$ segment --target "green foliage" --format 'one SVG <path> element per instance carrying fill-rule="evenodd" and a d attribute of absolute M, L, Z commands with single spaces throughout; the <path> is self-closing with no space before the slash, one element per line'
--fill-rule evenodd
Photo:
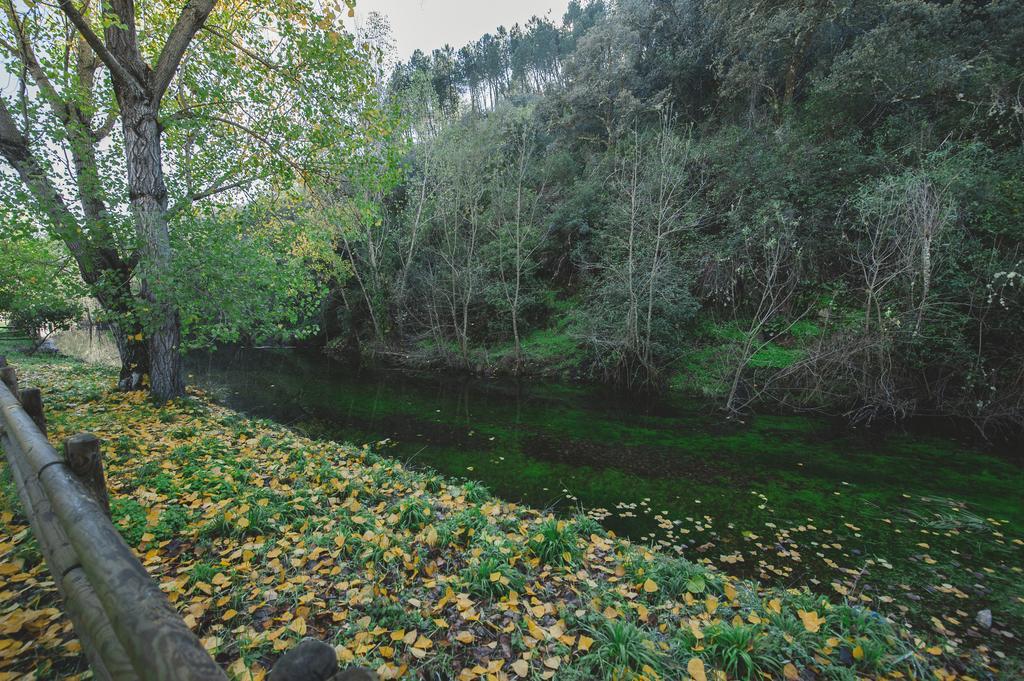
<path fill-rule="evenodd" d="M 393 510 L 398 514 L 398 526 L 404 529 L 408 529 L 414 531 L 420 530 L 432 520 L 431 509 L 428 503 L 418 498 L 404 499 L 396 505 Z"/>
<path fill-rule="evenodd" d="M 722 592 L 722 576 L 699 565 L 680 559 L 663 559 L 650 564 L 644 563 L 644 573 L 634 577 L 638 582 L 650 577 L 659 587 L 659 591 L 672 598 L 681 599 L 688 593 L 696 597 L 702 597 L 713 594 L 719 596 Z"/>
<path fill-rule="evenodd" d="M 788 327 L 788 334 L 795 339 L 803 341 L 819 337 L 822 333 L 821 327 L 813 322 L 806 320 L 798 320 Z"/>
<path fill-rule="evenodd" d="M 442 522 L 437 526 L 438 546 L 468 546 L 473 539 L 487 524 L 487 519 L 478 508 L 473 507 L 460 511 Z"/>
<path fill-rule="evenodd" d="M 205 347 L 247 339 L 260 343 L 285 341 L 308 336 L 317 329 L 316 314 L 329 282 L 345 277 L 345 269 L 331 249 L 332 238 L 306 219 L 280 219 L 275 216 L 281 207 L 255 203 L 239 209 L 224 209 L 212 214 L 196 214 L 190 217 L 188 229 L 175 233 L 179 257 L 165 293 L 178 302 L 184 334 L 189 347 Z"/>
<path fill-rule="evenodd" d="M 375 250 L 361 249 L 351 263 L 360 276 L 344 292 L 347 335 L 373 338 L 399 347 L 431 347 L 409 357 L 477 371 L 555 371 L 643 388 L 669 385 L 735 403 L 773 402 L 843 412 L 856 419 L 899 418 L 916 410 L 970 416 L 983 428 L 1024 424 L 1014 367 L 1024 359 L 1021 287 L 1007 285 L 1020 271 L 1021 130 L 1018 97 L 1024 10 L 993 2 L 974 6 L 873 0 L 853 6 L 783 2 L 751 8 L 736 2 L 675 0 L 662 3 L 577 3 L 559 25 L 537 18 L 519 33 L 490 34 L 456 52 L 419 53 L 396 69 L 387 94 L 401 109 L 410 143 L 407 179 L 381 200 L 382 235 Z M 530 255 L 517 269 L 520 297 L 509 307 L 510 255 Z M 509 249 L 509 225 L 528 226 L 522 250 Z M 355 305 L 368 287 L 377 293 Z M 373 288 L 375 280 L 402 284 Z"/>
<path fill-rule="evenodd" d="M 549 519 L 540 525 L 536 534 L 529 539 L 529 549 L 541 559 L 543 563 L 554 566 L 572 567 L 581 555 L 578 530 L 574 524 L 563 520 Z"/>
<path fill-rule="evenodd" d="M 469 480 L 463 486 L 463 491 L 467 500 L 475 504 L 483 503 L 492 497 L 491 493 L 483 484 L 477 481 Z"/>
<path fill-rule="evenodd" d="M 781 369 L 790 366 L 800 359 L 804 354 L 802 350 L 798 349 L 782 347 L 774 343 L 769 343 L 758 349 L 749 359 L 747 365 L 754 368 L 768 368 Z"/>
<path fill-rule="evenodd" d="M 591 636 L 595 641 L 591 650 L 582 658 L 581 663 L 589 666 L 597 673 L 597 677 L 607 679 L 632 677 L 650 670 L 657 674 L 664 674 L 666 663 L 665 656 L 658 649 L 653 639 L 643 630 L 631 623 L 623 620 L 607 620 L 591 630 Z"/>
<path fill-rule="evenodd" d="M 779 652 L 771 642 L 761 635 L 757 627 L 745 624 L 735 625 L 723 623 L 710 626 L 705 632 L 706 642 L 706 650 L 703 654 L 715 668 L 724 670 L 729 678 L 749 680 L 758 679 L 776 674 L 782 669 L 784 662 Z"/>
<path fill-rule="evenodd" d="M 47 238 L 34 235 L 27 226 L 21 225 L 16 213 L 8 206 L 0 211 L 0 315 L 5 317 L 10 327 L 33 338 L 45 329 L 49 331 L 68 328 L 83 316 L 84 308 L 81 302 L 84 292 L 74 262 L 62 252 L 59 244 Z"/>
<path fill-rule="evenodd" d="M 111 519 L 129 545 L 137 546 L 141 540 L 142 535 L 146 532 L 146 511 L 138 502 L 133 499 L 114 496 L 111 500 Z"/>
<path fill-rule="evenodd" d="M 344 25 L 342 3 L 294 2 L 255 5 L 240 13 L 214 2 L 182 15 L 178 4 L 159 0 L 141 9 L 126 5 L 113 25 L 110 12 L 33 4 L 10 8 L 0 19 L 0 66 L 20 79 L 0 100 L 3 221 L 13 216 L 30 225 L 29 236 L 45 233 L 63 245 L 50 260 L 76 262 L 89 292 L 103 307 L 102 321 L 113 323 L 126 379 L 133 373 L 147 374 L 157 399 L 182 397 L 183 387 L 178 352 L 184 348 L 247 340 L 271 342 L 307 337 L 315 331 L 328 286 L 347 276 L 336 251 L 338 226 L 324 223 L 324 197 L 336 193 L 340 179 L 376 157 L 379 182 L 398 174 L 397 146 L 377 144 L 393 132 L 393 113 L 382 104 L 379 84 L 387 56 L 377 42 L 360 42 Z M 79 313 L 65 302 L 68 295 L 53 274 L 37 278 L 28 273 L 18 310 L 0 300 L 0 308 L 22 326 L 63 325 Z M 117 72 L 128 62 L 136 64 L 132 78 Z M 147 92 L 146 98 L 129 96 L 128 90 Z M 50 299 L 32 299 L 36 290 Z M 82 21 L 67 20 L 78 11 Z"/>
<path fill-rule="evenodd" d="M 496 599 L 503 597 L 514 591 L 518 592 L 522 590 L 524 583 L 524 577 L 516 568 L 509 563 L 508 557 L 498 549 L 490 546 L 476 561 L 472 561 L 461 573 L 461 579 L 471 593 L 483 598 Z"/>

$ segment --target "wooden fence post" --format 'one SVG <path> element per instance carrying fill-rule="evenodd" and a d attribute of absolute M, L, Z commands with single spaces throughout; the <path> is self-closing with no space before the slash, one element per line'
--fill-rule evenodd
<path fill-rule="evenodd" d="M 0 435 L 9 460 L 13 457 L 24 474 L 18 485 L 21 493 L 25 482 L 36 484 L 49 505 L 52 520 L 63 532 L 85 580 L 73 577 L 78 569 L 73 562 L 62 569 L 50 569 L 56 582 L 78 602 L 68 610 L 70 616 L 105 613 L 105 618 L 80 617 L 83 629 L 93 635 L 91 648 L 101 656 L 112 681 L 128 681 L 130 672 L 143 681 L 228 681 L 227 677 L 205 650 L 112 524 L 100 509 L 87 485 L 73 470 L 70 463 L 54 449 L 38 430 L 15 396 L 0 386 L 0 414 L 6 427 Z M 121 675 L 122 659 L 115 661 L 111 653 L 122 651 L 126 654 L 131 668 Z M 92 603 L 77 597 L 87 582 Z M 40 524 L 40 514 L 33 508 L 33 529 Z M 76 457 L 77 446 L 71 445 L 72 459 Z M 86 444 L 86 452 L 96 446 Z"/>
<path fill-rule="evenodd" d="M 64 457 L 72 472 L 81 480 L 88 490 L 104 511 L 108 518 L 111 516 L 109 497 L 106 486 L 100 449 L 100 439 L 92 433 L 79 433 L 68 438 L 64 442 Z"/>
<path fill-rule="evenodd" d="M 0 379 L 8 388 L 13 396 L 17 398 L 19 394 L 17 374 L 13 366 L 0 366 Z"/>
<path fill-rule="evenodd" d="M 93 588 L 84 577 L 77 553 L 70 543 L 37 477 L 28 465 L 14 431 L 4 432 L 4 425 L 10 425 L 4 414 L 0 414 L 0 438 L 6 451 L 9 468 L 41 552 L 64 600 L 67 613 L 73 624 L 95 678 L 101 681 L 139 681 L 126 653 L 114 634 L 105 612 Z M 9 403 L 4 410 L 16 405 Z M 21 406 L 28 416 L 30 411 Z"/>
<path fill-rule="evenodd" d="M 37 388 L 25 388 L 20 391 L 20 400 L 24 410 L 28 414 L 44 436 L 47 435 L 47 425 L 45 417 L 41 391 Z"/>
<path fill-rule="evenodd" d="M 225 673 L 219 668 L 120 535 L 104 511 L 108 502 L 97 437 L 82 433 L 66 440 L 64 457 L 54 449 L 21 404 L 17 393 L 10 394 L 6 381 L 0 387 L 0 440 L 35 536 L 59 591 L 67 598 L 67 610 L 98 679 L 113 681 L 228 681 Z M 17 378 L 5 371 L 4 379 Z"/>

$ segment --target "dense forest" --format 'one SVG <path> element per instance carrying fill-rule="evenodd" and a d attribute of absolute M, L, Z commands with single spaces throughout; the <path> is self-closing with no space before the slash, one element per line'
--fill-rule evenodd
<path fill-rule="evenodd" d="M 352 33 L 341 22 L 351 7 L 339 1 L 296 20 L 292 7 L 253 8 L 250 18 L 219 12 L 169 91 L 167 73 L 117 80 L 118 59 L 81 43 L 71 51 L 65 18 L 36 6 L 2 16 L 0 56 L 12 80 L 0 99 L 0 236 L 0 314 L 25 329 L 58 328 L 80 319 L 83 293 L 99 302 L 96 318 L 111 325 L 126 387 L 149 376 L 160 399 L 184 394 L 179 350 L 237 341 L 261 343 L 308 339 L 337 358 L 494 374 L 547 376 L 605 383 L 631 390 L 694 392 L 736 416 L 754 408 L 821 411 L 862 423 L 896 421 L 919 414 L 963 417 L 988 435 L 1020 432 L 1024 422 L 1024 254 L 1024 7 L 1019 2 L 646 0 L 572 1 L 562 18 L 536 17 L 458 48 L 447 46 L 397 63 L 388 21 L 373 12 Z M 150 176 L 131 127 L 118 126 L 131 95 L 124 87 L 153 91 L 136 114 L 160 122 L 144 141 L 161 146 L 166 164 L 154 186 L 133 185 Z M 286 34 L 260 28 L 278 23 L 297 27 Z M 125 183 L 124 158 L 139 162 Z"/>
<path fill-rule="evenodd" d="M 0 592 L 0 679 L 131 676 L 218 679 L 779 679 L 1024 679 L 1024 521 L 1020 469 L 1024 424 L 1024 2 L 1014 0 L 569 0 L 566 10 L 401 60 L 388 20 L 351 0 L 228 2 L 221 0 L 0 0 L 0 576 L 13 586 Z M 422 4 L 437 27 L 467 7 L 456 0 Z M 492 3 L 493 16 L 526 12 L 514 3 Z"/>
<path fill-rule="evenodd" d="M 401 117 L 392 142 L 347 181 L 338 198 L 349 216 L 339 246 L 352 276 L 332 294 L 324 316 L 328 352 L 485 372 L 569 375 L 639 389 L 679 389 L 704 393 L 735 414 L 759 404 L 840 413 L 859 423 L 929 414 L 966 416 L 988 433 L 1024 424 L 1024 319 L 1021 281 L 1024 199 L 1024 6 L 1015 2 L 640 0 L 574 2 L 558 24 L 544 17 L 485 35 L 470 45 L 415 54 L 392 69 L 385 97 Z M 380 172 L 396 154 L 401 172 Z M 376 40 L 388 42 L 378 21 Z"/>

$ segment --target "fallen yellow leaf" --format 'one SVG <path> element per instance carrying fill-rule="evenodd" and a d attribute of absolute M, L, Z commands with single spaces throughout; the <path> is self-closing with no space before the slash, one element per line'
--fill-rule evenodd
<path fill-rule="evenodd" d="M 824 621 L 821 619 L 816 611 L 810 611 L 798 610 L 798 614 L 806 630 L 811 633 L 817 633 Z"/>
<path fill-rule="evenodd" d="M 726 582 L 723 589 L 725 595 L 728 600 L 731 601 L 735 600 L 737 596 L 736 590 L 731 583 Z"/>
<path fill-rule="evenodd" d="M 704 663 L 700 658 L 696 657 L 690 659 L 687 665 L 687 670 L 690 676 L 693 681 L 707 681 Z"/>

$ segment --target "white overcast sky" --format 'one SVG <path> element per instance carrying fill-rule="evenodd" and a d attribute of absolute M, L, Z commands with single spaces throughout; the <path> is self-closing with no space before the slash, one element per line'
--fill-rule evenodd
<path fill-rule="evenodd" d="M 386 16 L 391 26 L 399 60 L 405 60 L 418 48 L 427 53 L 446 44 L 450 44 L 457 49 L 502 25 L 510 27 L 516 23 L 524 24 L 532 15 L 547 16 L 558 26 L 570 0 L 357 0 L 355 21 L 359 22 L 371 12 L 377 12 Z M 16 86 L 12 74 L 0 73 L 0 89 L 6 92 Z"/>
<path fill-rule="evenodd" d="M 569 0 L 357 0 L 356 5 L 356 21 L 373 11 L 387 16 L 391 26 L 396 44 L 398 59 L 405 60 L 418 48 L 427 53 L 448 43 L 457 49 L 502 25 L 509 27 L 516 23 L 525 23 L 532 15 L 547 16 L 559 26 Z"/>

